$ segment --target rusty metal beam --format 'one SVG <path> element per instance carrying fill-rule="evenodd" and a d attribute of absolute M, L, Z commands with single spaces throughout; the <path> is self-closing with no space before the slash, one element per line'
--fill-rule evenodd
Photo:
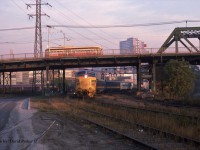
<path fill-rule="evenodd" d="M 160 49 L 159 49 L 157 53 L 162 54 L 174 41 L 175 43 L 175 52 L 178 53 L 178 41 L 180 41 L 187 49 L 189 48 L 185 46 L 180 39 L 183 38 L 198 52 L 200 52 L 188 39 L 189 38 L 196 38 L 200 39 L 200 27 L 186 27 L 184 28 L 175 28 L 173 31 L 167 39 L 163 44 Z"/>
<path fill-rule="evenodd" d="M 188 51 L 192 52 L 192 51 L 180 38 L 179 40 L 188 50 Z"/>
<path fill-rule="evenodd" d="M 163 44 L 160 49 L 159 49 L 157 53 L 162 53 L 170 46 L 169 43 L 173 38 L 174 37 L 174 33 L 175 33 L 177 29 L 174 29 L 172 33 L 171 33 L 167 39 Z"/>
<path fill-rule="evenodd" d="M 198 52 L 200 52 L 189 40 L 185 37 L 183 37 L 192 47 L 193 48 Z"/>

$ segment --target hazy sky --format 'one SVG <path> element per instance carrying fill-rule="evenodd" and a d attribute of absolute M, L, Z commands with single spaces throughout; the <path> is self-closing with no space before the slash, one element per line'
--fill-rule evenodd
<path fill-rule="evenodd" d="M 42 10 L 43 14 L 48 14 L 50 18 L 42 16 L 42 25 L 84 25 L 88 26 L 97 25 L 143 24 L 174 21 L 189 20 L 200 20 L 199 16 L 200 12 L 199 8 L 200 4 L 200 0 L 41 0 L 45 3 L 49 3 L 52 7 L 46 6 L 42 6 Z M 101 46 L 105 49 L 119 49 L 119 40 L 124 40 L 129 37 L 134 37 L 145 42 L 149 48 L 159 48 L 163 43 L 175 27 L 186 27 L 186 22 L 177 24 L 157 26 L 123 28 L 90 29 L 59 28 L 58 27 L 52 28 L 49 35 L 50 39 L 50 46 L 64 45 L 64 33 L 66 37 L 66 45 L 83 46 L 89 45 L 92 46 Z M 35 3 L 35 0 L 2 0 L 0 7 L 0 29 L 23 27 L 30 27 L 35 26 L 35 18 L 29 19 L 28 14 L 35 14 L 35 5 L 28 9 L 25 3 Z M 34 29 L 29 30 L 11 31 L 0 31 L 0 55 L 3 54 L 10 53 L 10 49 L 15 53 L 33 53 L 34 41 Z M 42 28 L 43 44 L 43 51 L 48 47 L 48 28 Z M 188 21 L 187 26 L 199 26 L 200 22 L 193 23 Z"/>

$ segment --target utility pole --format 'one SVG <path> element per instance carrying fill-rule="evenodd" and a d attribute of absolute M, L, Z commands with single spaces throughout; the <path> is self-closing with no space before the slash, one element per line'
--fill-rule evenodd
<path fill-rule="evenodd" d="M 41 0 L 36 0 L 36 17 L 35 32 L 35 38 L 34 49 L 34 53 L 35 57 L 41 57 L 42 53 L 42 41 L 41 26 Z"/>
<path fill-rule="evenodd" d="M 64 32 L 61 30 L 59 31 L 63 34 L 64 38 L 64 45 L 63 45 L 65 48 L 65 41 L 66 37 Z"/>
<path fill-rule="evenodd" d="M 61 30 L 59 31 L 63 34 L 64 40 L 64 45 L 63 45 L 65 48 L 66 44 L 65 46 L 66 42 L 66 41 L 70 41 L 70 39 L 66 37 L 65 33 Z"/>
<path fill-rule="evenodd" d="M 35 10 L 36 10 L 35 14 L 28 14 L 29 18 L 29 19 L 34 17 L 33 16 L 37 17 L 36 18 L 35 27 L 35 34 L 34 51 L 34 56 L 35 58 L 42 57 L 42 39 L 41 22 L 41 16 L 46 16 L 50 17 L 46 14 L 41 14 L 41 6 L 43 5 L 47 5 L 51 7 L 53 7 L 48 3 L 42 3 L 41 0 L 34 0 L 36 1 L 35 4 L 26 4 L 27 6 L 27 10 L 30 6 L 31 9 L 31 6 L 35 6 Z M 36 90 L 36 85 L 37 83 L 41 83 L 42 89 L 44 88 L 44 84 L 43 81 L 44 83 L 43 77 L 44 79 L 43 71 L 33 71 L 33 77 L 32 90 Z M 38 74 L 41 75 L 41 78 L 36 78 L 39 76 L 37 76 Z"/>
<path fill-rule="evenodd" d="M 51 26 L 47 25 L 48 31 L 48 55 L 47 55 L 49 58 L 50 54 L 50 41 L 49 37 L 50 33 L 50 29 L 53 28 Z"/>
<path fill-rule="evenodd" d="M 50 17 L 46 14 L 41 14 L 41 6 L 43 5 L 47 5 L 51 7 L 53 7 L 48 3 L 41 3 L 41 0 L 36 0 L 36 3 L 34 4 L 26 4 L 27 6 L 27 10 L 30 6 L 31 9 L 31 6 L 35 6 L 36 12 L 35 14 L 28 14 L 29 18 L 33 18 L 34 15 L 36 17 L 35 28 L 35 35 L 34 50 L 34 56 L 37 57 L 42 57 L 42 38 L 41 23 L 41 16 L 46 16 Z"/>

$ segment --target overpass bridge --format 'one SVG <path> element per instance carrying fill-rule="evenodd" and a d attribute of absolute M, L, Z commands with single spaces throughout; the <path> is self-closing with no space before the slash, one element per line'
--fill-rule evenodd
<path fill-rule="evenodd" d="M 141 80 L 141 64 L 146 63 L 150 64 L 151 68 L 152 81 L 156 81 L 156 66 L 164 64 L 171 59 L 181 60 L 185 60 L 194 65 L 200 65 L 200 47 L 195 47 L 189 40 L 189 38 L 196 38 L 200 41 L 200 27 L 192 27 L 190 28 L 176 28 L 170 35 L 164 43 L 160 49 L 145 49 L 146 53 L 133 53 L 121 55 L 114 50 L 107 51 L 104 55 L 94 55 L 78 57 L 47 57 L 49 56 L 41 53 L 41 57 L 34 57 L 34 54 L 26 53 L 22 54 L 2 55 L 0 57 L 0 74 L 2 78 L 1 86 L 5 92 L 5 81 L 7 78 L 7 84 L 12 85 L 11 80 L 11 73 L 19 71 L 35 71 L 40 70 L 41 76 L 41 85 L 44 86 L 45 83 L 47 87 L 48 89 L 50 77 L 51 73 L 54 81 L 54 69 L 62 70 L 62 76 L 65 80 L 65 69 L 70 68 L 93 67 L 103 67 L 126 66 L 136 66 L 138 79 L 137 80 L 138 90 L 140 90 Z M 46 71 L 46 83 L 44 82 L 44 78 L 43 71 Z M 184 47 L 182 48 L 177 45 L 179 41 Z M 63 89 L 65 89 L 65 83 L 63 79 Z M 169 47 L 175 42 L 175 47 Z M 155 82 L 153 82 L 153 88 L 155 91 Z M 182 39 L 183 39 L 187 42 L 185 44 Z M 165 50 L 169 50 L 168 52 Z M 36 80 L 34 84 L 36 84 Z"/>
<path fill-rule="evenodd" d="M 0 72 L 8 72 L 25 71 L 46 70 L 46 67 L 49 67 L 49 69 L 56 69 L 71 68 L 92 67 L 104 67 L 125 66 L 135 66 L 139 64 L 140 63 L 148 63 L 150 64 L 155 63 L 160 64 L 164 64 L 171 59 L 184 60 L 188 61 L 190 64 L 195 65 L 200 65 L 200 52 L 195 52 L 197 53 L 166 53 L 158 54 L 160 53 L 127 54 L 122 55 L 116 54 L 112 55 L 92 56 L 86 57 L 88 56 L 76 57 L 45 57 L 36 58 L 32 57 L 28 57 L 26 56 L 31 54 L 20 54 L 20 55 L 25 57 L 18 58 L 14 55 L 10 55 L 10 58 L 5 58 L 1 55 L 0 62 Z"/>

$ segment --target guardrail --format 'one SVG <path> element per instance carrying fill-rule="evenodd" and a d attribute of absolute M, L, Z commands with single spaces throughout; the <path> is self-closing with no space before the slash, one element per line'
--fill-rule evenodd
<path fill-rule="evenodd" d="M 200 54 L 200 52 L 196 52 L 192 47 L 189 48 L 193 51 L 191 52 L 190 52 L 184 47 L 180 47 L 179 49 L 179 53 L 175 53 L 174 50 L 176 49 L 172 47 L 167 49 L 169 50 L 166 53 L 166 51 L 161 54 L 158 54 L 157 52 L 159 48 L 152 48 L 138 49 L 134 51 L 128 50 L 110 49 L 104 49 L 103 52 L 103 56 L 111 56 L 109 55 L 118 56 L 123 56 L 132 55 L 139 56 L 146 55 L 153 56 L 171 54 L 171 55 L 176 54 Z M 74 55 L 73 57 L 72 53 L 69 57 L 67 53 L 60 52 L 56 52 L 57 56 L 53 56 L 51 55 L 56 53 L 49 52 L 43 52 L 38 56 L 36 57 L 34 53 L 28 53 L 10 54 L 0 55 L 0 61 L 7 60 L 5 61 L 16 60 L 26 60 L 33 59 L 50 58 L 61 58 L 65 57 L 74 58 L 86 56 L 101 56 L 102 55 L 88 53 L 90 54 L 88 55 L 87 54 L 81 55 Z"/>

